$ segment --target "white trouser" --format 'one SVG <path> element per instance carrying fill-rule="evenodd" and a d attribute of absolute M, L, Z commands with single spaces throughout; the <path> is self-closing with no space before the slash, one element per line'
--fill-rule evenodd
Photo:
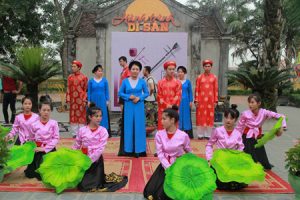
<path fill-rule="evenodd" d="M 209 137 L 211 136 L 212 128 L 212 127 L 197 126 L 196 136 L 194 132 L 194 138 L 196 139 L 198 138 Z"/>
<path fill-rule="evenodd" d="M 80 128 L 84 126 L 84 124 L 70 124 L 70 130 L 71 128 L 70 133 L 74 136 L 76 136 Z"/>

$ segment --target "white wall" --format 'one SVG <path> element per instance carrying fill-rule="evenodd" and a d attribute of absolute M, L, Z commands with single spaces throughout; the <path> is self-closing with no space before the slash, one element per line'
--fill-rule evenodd
<path fill-rule="evenodd" d="M 199 62 L 199 67 L 201 67 L 201 73 L 204 72 L 202 65 L 202 61 L 205 59 L 211 59 L 214 63 L 212 69 L 212 73 L 214 73 L 218 78 L 219 73 L 219 69 L 220 49 L 220 45 L 219 40 L 215 40 L 211 39 L 213 40 L 202 40 L 201 43 L 201 65 Z"/>
<path fill-rule="evenodd" d="M 81 72 L 83 73 L 89 78 L 93 76 L 92 71 L 92 70 L 96 64 L 96 38 L 77 38 L 76 47 L 76 59 L 82 62 L 83 66 Z"/>

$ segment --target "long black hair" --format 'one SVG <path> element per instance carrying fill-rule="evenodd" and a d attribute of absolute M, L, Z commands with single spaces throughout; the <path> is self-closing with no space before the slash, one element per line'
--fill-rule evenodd
<path fill-rule="evenodd" d="M 124 61 L 127 63 L 127 58 L 125 56 L 121 56 L 120 58 L 119 56 L 119 61 L 123 60 Z"/>
<path fill-rule="evenodd" d="M 49 95 L 44 95 L 40 97 L 39 102 L 39 109 L 43 108 L 42 107 L 42 105 L 49 105 L 52 112 L 53 110 L 52 100 Z"/>
<path fill-rule="evenodd" d="M 90 117 L 91 117 L 95 115 L 98 111 L 100 111 L 102 115 L 102 110 L 98 107 L 94 104 L 96 103 L 91 102 L 87 110 L 86 115 L 87 124 L 91 123 L 90 122 L 89 116 Z"/>
<path fill-rule="evenodd" d="M 232 104 L 231 107 L 232 108 L 227 108 L 224 113 L 224 115 L 226 118 L 230 115 L 233 119 L 237 120 L 239 116 L 239 111 L 237 110 L 237 106 L 236 104 Z"/>
<path fill-rule="evenodd" d="M 151 67 L 149 66 L 144 66 L 144 68 L 150 75 L 151 71 Z"/>
<path fill-rule="evenodd" d="M 187 74 L 187 70 L 186 67 L 182 66 L 179 66 L 177 69 L 177 73 L 179 70 L 183 70 L 181 71 L 185 74 Z"/>
<path fill-rule="evenodd" d="M 134 64 L 135 65 L 139 68 L 140 72 L 142 69 L 142 64 L 138 61 L 132 61 L 131 63 L 130 61 L 129 68 L 130 71 Z"/>
<path fill-rule="evenodd" d="M 252 93 L 254 94 L 250 94 L 248 98 L 248 103 L 252 100 L 250 99 L 254 99 L 257 103 L 261 103 L 262 100 L 260 95 L 257 93 Z"/>
<path fill-rule="evenodd" d="M 178 106 L 177 105 L 173 105 L 172 108 L 168 108 L 163 111 L 164 114 L 165 112 L 166 116 L 167 116 L 171 119 L 174 118 L 176 124 L 178 122 L 179 118 L 178 110 Z"/>
<path fill-rule="evenodd" d="M 101 69 L 103 72 L 103 68 L 102 65 L 98 64 L 100 65 L 97 65 L 93 68 L 92 73 L 96 73 L 94 72 L 98 71 L 98 69 Z"/>
<path fill-rule="evenodd" d="M 27 99 L 31 101 L 31 104 L 33 102 L 32 97 L 28 95 L 25 95 L 22 99 L 21 101 L 22 105 L 25 101 Z"/>

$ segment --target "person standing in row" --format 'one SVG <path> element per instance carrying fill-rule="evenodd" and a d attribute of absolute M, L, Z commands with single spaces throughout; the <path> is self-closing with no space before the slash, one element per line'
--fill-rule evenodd
<path fill-rule="evenodd" d="M 2 79 L 3 93 L 4 93 L 3 98 L 3 113 L 6 125 L 10 123 L 13 124 L 15 119 L 16 111 L 16 106 L 15 108 L 17 94 L 19 94 L 22 88 L 23 83 L 20 80 L 17 85 L 17 80 L 14 79 L 10 77 L 5 76 L 4 75 Z M 10 104 L 11 114 L 11 118 L 9 122 L 8 107 Z"/>
<path fill-rule="evenodd" d="M 209 139 L 214 122 L 214 110 L 215 106 L 218 101 L 218 82 L 217 78 L 211 71 L 213 64 L 212 60 L 206 59 L 208 60 L 204 60 L 202 64 L 204 69 L 204 73 L 200 74 L 196 80 L 195 93 L 195 100 L 194 100 L 196 108 L 196 117 L 197 135 L 194 136 L 194 138 L 204 139 Z"/>
<path fill-rule="evenodd" d="M 180 105 L 182 89 L 181 82 L 174 77 L 175 76 L 176 62 L 174 61 L 168 61 L 164 63 L 164 69 L 166 73 L 165 77 L 161 80 L 159 81 L 157 86 L 158 90 L 157 96 L 158 108 L 158 126 L 157 130 L 161 130 L 163 129 L 162 122 L 162 115 L 163 111 L 167 108 L 172 108 L 173 105 L 179 106 Z"/>
<path fill-rule="evenodd" d="M 156 103 L 157 90 L 155 81 L 150 72 L 151 72 L 151 67 L 149 66 L 145 66 L 143 70 L 144 80 L 146 81 L 148 88 L 149 92 L 149 96 L 145 99 L 145 105 L 146 123 L 146 127 L 156 126 L 157 122 L 157 101 Z"/>
<path fill-rule="evenodd" d="M 106 128 L 110 137 L 111 137 L 110 121 L 108 109 L 109 99 L 109 87 L 107 79 L 103 76 L 103 67 L 100 65 L 96 65 L 92 71 L 94 74 L 94 78 L 91 78 L 88 83 L 88 105 L 92 102 L 96 104 L 97 107 L 101 109 L 102 113 L 102 120 L 101 120 L 99 125 L 100 125 Z"/>
<path fill-rule="evenodd" d="M 146 156 L 146 135 L 145 124 L 144 101 L 149 94 L 146 82 L 142 79 L 138 77 L 140 72 L 142 69 L 142 64 L 137 61 L 132 61 L 129 65 L 131 76 L 128 78 L 123 80 L 121 87 L 118 94 L 124 101 L 123 118 L 123 126 L 121 130 L 120 147 L 118 156 L 133 156 L 137 157 L 142 156 Z"/>
<path fill-rule="evenodd" d="M 80 61 L 74 60 L 72 63 L 72 71 L 73 73 L 69 75 L 68 80 L 68 85 L 66 98 L 66 102 L 71 104 L 70 105 L 70 120 L 71 132 L 74 138 L 75 138 L 78 131 L 80 127 L 83 127 L 86 123 L 86 110 L 87 92 L 87 88 L 88 78 L 82 73 L 80 71 L 82 67 L 82 63 Z"/>
<path fill-rule="evenodd" d="M 127 64 L 127 58 L 125 56 L 121 56 L 120 58 L 119 56 L 119 64 L 122 68 L 122 71 L 120 75 L 119 84 L 119 90 L 120 88 L 123 80 L 130 77 L 130 71 Z M 121 135 L 123 125 L 123 121 L 121 116 L 118 122 L 119 126 L 118 135 Z M 121 114 L 123 117 L 123 111 L 124 101 L 120 96 L 118 102 L 120 107 L 121 113 Z"/>
<path fill-rule="evenodd" d="M 123 80 L 130 77 L 130 70 L 127 64 L 127 58 L 125 56 L 121 56 L 119 59 L 119 63 L 122 68 L 122 73 L 121 71 L 120 78 L 119 87 L 121 87 L 122 83 Z M 124 101 L 120 96 L 119 100 L 119 104 L 122 112 L 123 110 Z"/>
<path fill-rule="evenodd" d="M 185 132 L 189 135 L 190 138 L 193 138 L 193 132 L 191 116 L 191 110 L 193 102 L 192 84 L 191 84 L 190 80 L 186 79 L 187 69 L 183 66 L 179 66 L 177 69 L 177 75 L 182 85 L 182 96 L 179 109 L 179 129 Z"/>

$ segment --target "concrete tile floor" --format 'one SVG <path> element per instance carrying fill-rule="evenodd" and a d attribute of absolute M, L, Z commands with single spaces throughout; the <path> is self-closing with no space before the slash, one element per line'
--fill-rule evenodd
<path fill-rule="evenodd" d="M 288 124 L 288 129 L 280 138 L 276 138 L 268 143 L 266 146 L 267 153 L 270 161 L 274 166 L 273 171 L 286 181 L 288 175 L 287 171 L 284 167 L 285 156 L 284 152 L 288 150 L 293 145 L 293 141 L 300 137 L 300 109 L 286 106 L 285 107 L 279 106 L 277 111 L 284 114 L 289 117 Z M 113 193 L 64 193 L 60 195 L 57 195 L 53 193 L 29 192 L 0 192 L 0 200 L 36 200 L 82 200 L 92 200 L 96 199 L 111 200 L 140 200 L 144 199 L 142 194 L 132 193 L 123 194 Z M 240 194 L 237 193 L 233 194 L 214 194 L 214 200 L 290 200 L 295 199 L 293 194 Z M 231 103 L 237 103 L 239 111 L 247 110 L 246 97 L 239 97 L 233 96 L 231 99 Z M 59 113 L 55 111 L 52 114 L 52 118 L 64 122 L 68 122 L 68 113 Z M 273 124 L 268 122 L 264 125 L 264 130 L 268 130 Z M 66 132 L 62 132 L 61 137 L 70 137 L 70 134 Z M 113 128 L 117 128 L 116 120 L 113 120 Z M 0 114 L 0 121 L 4 120 L 2 114 Z M 2 113 L 2 105 L 0 103 L 0 113 Z M 16 107 L 21 107 L 19 102 Z"/>

